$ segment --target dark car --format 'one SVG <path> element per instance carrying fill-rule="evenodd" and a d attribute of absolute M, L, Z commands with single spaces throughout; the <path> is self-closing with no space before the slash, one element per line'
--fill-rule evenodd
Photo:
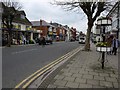
<path fill-rule="evenodd" d="M 76 40 L 72 37 L 70 37 L 70 42 L 72 42 Z"/>
<path fill-rule="evenodd" d="M 44 45 L 51 44 L 53 43 L 53 41 L 50 37 L 46 37 L 44 43 Z M 42 43 L 43 43 L 39 37 L 38 42 L 40 46 Z"/>
<path fill-rule="evenodd" d="M 39 45 L 45 45 L 46 44 L 45 37 L 40 37 L 38 40 Z"/>
<path fill-rule="evenodd" d="M 46 37 L 45 39 L 45 43 L 48 44 L 52 44 L 53 42 L 52 38 L 50 37 Z"/>
<path fill-rule="evenodd" d="M 2 38 L 2 46 L 4 46 L 8 44 L 8 40 L 6 38 Z"/>

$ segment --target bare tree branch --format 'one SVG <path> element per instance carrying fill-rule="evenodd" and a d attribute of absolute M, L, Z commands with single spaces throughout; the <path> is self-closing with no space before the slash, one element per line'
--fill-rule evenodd
<path fill-rule="evenodd" d="M 22 5 L 20 2 L 17 2 L 13 0 L 0 0 L 0 1 L 4 3 L 5 6 L 10 7 L 14 7 L 16 11 L 17 10 L 21 10 L 23 6 Z"/>
<path fill-rule="evenodd" d="M 19 11 L 22 7 L 22 6 L 19 2 L 15 2 L 12 0 L 1 0 L 2 2 L 3 9 L 2 18 L 2 22 L 4 26 L 5 24 L 8 34 L 8 44 L 9 48 L 11 45 L 12 33 L 13 23 L 12 23 L 15 17 L 16 14 L 17 16 L 18 9 Z"/>
<path fill-rule="evenodd" d="M 106 10 L 109 10 L 109 7 L 111 7 L 110 2 L 108 2 L 108 0 L 105 1 L 107 2 L 103 1 L 105 2 L 101 2 L 100 0 L 97 0 L 93 2 L 84 2 L 82 1 L 81 3 L 81 0 L 74 0 L 64 1 L 60 1 L 54 0 L 54 1 L 53 5 L 54 4 L 65 8 L 62 9 L 65 9 L 69 11 L 70 10 L 78 9 L 82 9 L 85 14 L 87 15 L 88 21 L 87 38 L 86 36 L 86 39 L 85 50 L 89 50 L 90 48 L 90 33 L 95 21 L 96 20 L 98 16 L 100 16 L 101 13 Z"/>

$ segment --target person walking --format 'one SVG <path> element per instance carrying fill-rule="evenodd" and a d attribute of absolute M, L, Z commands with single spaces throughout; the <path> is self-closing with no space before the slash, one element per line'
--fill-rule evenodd
<path fill-rule="evenodd" d="M 26 44 L 26 37 L 24 35 L 23 40 L 25 46 Z"/>
<path fill-rule="evenodd" d="M 40 38 L 40 42 L 43 48 L 45 45 L 45 37 L 41 36 Z"/>
<path fill-rule="evenodd" d="M 119 41 L 118 38 L 117 40 L 115 36 L 112 41 L 112 47 L 113 49 L 112 54 L 116 55 L 117 51 L 117 49 L 119 46 Z"/>
<path fill-rule="evenodd" d="M 109 47 L 111 47 L 111 50 L 108 52 L 106 53 L 109 54 L 111 55 L 112 53 L 113 48 L 112 50 L 112 44 L 113 36 L 109 36 L 106 40 L 106 42 L 107 42 Z"/>

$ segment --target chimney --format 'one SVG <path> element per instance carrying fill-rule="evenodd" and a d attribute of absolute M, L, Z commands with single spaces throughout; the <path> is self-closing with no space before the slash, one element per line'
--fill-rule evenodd
<path fill-rule="evenodd" d="M 52 24 L 52 21 L 50 21 L 50 24 Z"/>
<path fill-rule="evenodd" d="M 40 25 L 42 25 L 42 20 L 40 20 Z"/>

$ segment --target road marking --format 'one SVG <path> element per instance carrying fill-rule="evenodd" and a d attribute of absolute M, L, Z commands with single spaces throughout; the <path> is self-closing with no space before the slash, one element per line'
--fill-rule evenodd
<path fill-rule="evenodd" d="M 17 54 L 27 52 L 33 51 L 38 49 L 28 49 L 30 50 L 26 50 L 14 52 L 10 53 L 13 54 Z"/>
<path fill-rule="evenodd" d="M 15 88 L 19 88 L 23 83 L 32 77 L 36 74 L 40 72 L 42 70 L 56 62 L 60 59 L 61 59 L 68 54 L 68 53 L 64 55 L 52 62 L 40 69 L 25 79 L 17 85 L 16 86 Z M 70 53 L 70 52 L 69 51 L 69 53 Z"/>
<path fill-rule="evenodd" d="M 29 85 L 38 77 L 45 72 L 51 68 L 56 64 L 60 62 L 61 61 L 63 60 L 61 60 L 53 64 L 41 72 L 37 74 L 37 75 L 27 82 L 22 88 L 27 88 L 28 86 Z"/>
<path fill-rule="evenodd" d="M 15 88 L 20 88 L 21 85 L 24 84 L 24 86 L 22 86 L 22 88 L 27 88 L 37 78 L 38 78 L 40 75 L 43 74 L 45 71 L 49 70 L 51 68 L 56 65 L 55 64 L 58 64 L 60 62 L 63 61 L 64 59 L 70 56 L 69 54 L 71 54 L 72 53 L 72 55 L 71 56 L 73 56 L 75 54 L 76 50 L 78 50 L 77 52 L 79 51 L 78 48 L 77 48 L 71 51 L 72 51 L 60 57 L 61 57 L 53 61 L 54 61 L 43 67 L 44 67 L 38 70 L 39 70 L 32 74 L 32 75 L 31 75 L 25 79 L 17 85 L 15 86 Z M 28 82 L 26 82 L 27 80 Z M 24 84 L 26 82 L 26 84 Z M 68 55 L 69 55 L 69 56 Z M 31 79 L 30 79 L 31 78 Z M 29 79 L 30 79 L 30 80 Z M 28 80 L 29 80 L 29 81 Z"/>
<path fill-rule="evenodd" d="M 0 45 L 0 49 L 2 49 L 6 47 L 1 47 Z"/>
<path fill-rule="evenodd" d="M 64 61 L 67 57 L 69 59 L 70 58 L 76 54 L 76 53 L 80 51 L 76 49 L 75 48 L 75 52 L 74 52 L 69 56 L 65 56 L 65 58 L 58 61 L 53 64 L 41 72 L 39 73 L 27 82 L 22 88 L 24 88 L 24 89 L 28 87 L 33 81 L 45 72 L 50 69 L 54 66 L 58 64 L 62 61 Z"/>

